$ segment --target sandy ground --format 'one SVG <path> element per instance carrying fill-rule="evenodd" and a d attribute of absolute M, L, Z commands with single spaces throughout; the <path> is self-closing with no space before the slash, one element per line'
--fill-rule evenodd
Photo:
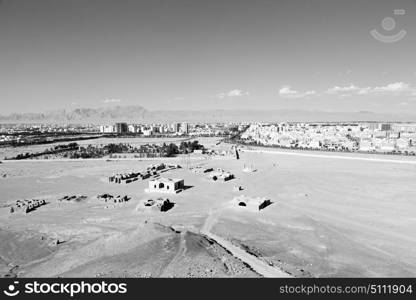
<path fill-rule="evenodd" d="M 416 165 L 384 161 L 350 160 L 312 156 L 281 155 L 270 153 L 242 152 L 240 161 L 230 157 L 192 159 L 190 163 L 222 168 L 235 174 L 236 179 L 223 183 L 209 181 L 204 174 L 195 174 L 184 168 L 164 173 L 164 177 L 183 178 L 190 188 L 176 195 L 168 196 L 175 204 L 174 208 L 165 213 L 144 209 L 140 201 L 164 195 L 150 195 L 143 193 L 148 181 L 138 181 L 127 185 L 109 184 L 105 178 L 115 173 L 140 170 L 152 162 L 148 161 L 105 161 L 3 162 L 0 166 L 1 173 L 8 176 L 0 178 L 0 271 L 2 276 L 72 276 L 103 277 L 107 276 L 202 277 L 248 277 L 267 276 L 258 266 L 270 266 L 275 274 L 304 277 L 371 276 L 416 276 Z M 26 215 L 10 215 L 6 203 L 25 198 L 45 198 L 50 203 Z M 239 195 L 270 198 L 274 203 L 261 211 L 254 211 L 232 205 L 232 199 Z M 129 195 L 133 198 L 123 205 L 106 209 L 105 205 L 94 197 L 101 193 Z M 63 195 L 83 194 L 89 196 L 83 202 L 59 204 L 55 201 Z M 256 166 L 257 172 L 247 173 L 242 171 L 244 164 Z M 233 192 L 233 185 L 241 185 L 245 190 Z M 178 158 L 177 163 L 183 164 L 184 158 Z"/>

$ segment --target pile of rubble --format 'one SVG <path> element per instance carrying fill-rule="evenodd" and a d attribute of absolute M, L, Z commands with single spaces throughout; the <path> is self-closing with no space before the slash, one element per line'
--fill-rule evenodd
<path fill-rule="evenodd" d="M 165 172 L 170 170 L 179 169 L 181 168 L 181 166 L 177 164 L 171 164 L 159 163 L 157 164 L 153 164 L 149 165 L 146 169 L 146 172 L 157 172 Z"/>
<path fill-rule="evenodd" d="M 222 169 L 219 168 L 214 171 L 211 172 L 208 176 L 208 178 L 214 181 L 223 181 L 223 182 L 231 180 L 235 178 L 233 174 Z"/>
<path fill-rule="evenodd" d="M 243 172 L 248 173 L 256 172 L 257 170 L 253 165 L 249 166 L 244 165 Z"/>
<path fill-rule="evenodd" d="M 243 187 L 241 186 L 234 186 L 233 189 L 234 192 L 238 192 L 243 190 Z"/>
<path fill-rule="evenodd" d="M 44 199 L 38 200 L 40 199 L 33 199 L 31 200 L 17 200 L 15 204 L 10 207 L 10 213 L 15 213 L 19 212 L 27 214 L 28 213 L 33 211 L 39 207 L 45 205 L 46 205 L 46 201 Z"/>
<path fill-rule="evenodd" d="M 182 168 L 178 165 L 172 165 L 163 163 L 159 163 L 157 164 L 152 164 L 147 167 L 145 171 L 141 172 L 136 172 L 116 174 L 112 176 L 111 175 L 108 179 L 110 183 L 117 183 L 119 184 L 124 183 L 126 184 L 131 183 L 140 179 L 143 180 L 150 178 L 152 176 L 156 177 L 160 174 L 158 173 L 175 169 L 180 168 Z"/>
<path fill-rule="evenodd" d="M 162 212 L 165 212 L 169 210 L 174 207 L 175 203 L 171 202 L 168 198 L 158 198 L 154 200 L 152 199 L 148 199 L 148 200 L 144 202 L 144 206 L 147 207 L 152 207 L 152 208 Z"/>
<path fill-rule="evenodd" d="M 196 166 L 190 168 L 190 171 L 198 174 L 201 173 L 208 173 L 213 171 L 214 169 L 210 167 Z"/>
<path fill-rule="evenodd" d="M 163 163 L 160 163 L 156 164 L 152 164 L 147 167 L 146 170 L 147 171 L 151 172 L 164 170 L 167 166 L 167 165 Z"/>
<path fill-rule="evenodd" d="M 81 202 L 81 201 L 86 199 L 88 197 L 84 195 L 75 195 L 69 196 L 67 195 L 61 198 L 57 199 L 57 202 Z"/>
<path fill-rule="evenodd" d="M 109 177 L 109 182 L 116 183 L 125 183 L 127 184 L 135 181 L 139 179 L 139 178 L 143 180 L 148 178 L 153 174 L 147 173 L 139 173 L 141 172 L 133 173 L 134 172 L 130 173 L 116 174 L 114 175 Z"/>
<path fill-rule="evenodd" d="M 250 197 L 243 195 L 236 197 L 233 200 L 238 206 L 243 207 L 251 208 L 253 210 L 257 210 L 259 211 L 267 207 L 272 204 L 271 200 L 267 198 L 263 197 Z"/>
<path fill-rule="evenodd" d="M 122 196 L 119 195 L 115 197 L 113 195 L 104 193 L 106 194 L 103 194 L 97 195 L 97 199 L 105 202 L 120 203 L 128 202 L 131 198 L 126 195 L 122 197 Z"/>

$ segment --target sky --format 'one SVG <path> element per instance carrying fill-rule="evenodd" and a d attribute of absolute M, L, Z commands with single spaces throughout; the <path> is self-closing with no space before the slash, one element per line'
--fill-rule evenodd
<path fill-rule="evenodd" d="M 251 109 L 300 109 L 344 112 L 359 111 L 406 113 L 416 111 L 416 0 L 352 0 L 255 0 L 146 0 L 140 1 L 108 0 L 0 0 L 0 115 L 15 112 L 39 112 L 63 108 L 100 107 L 119 105 L 140 105 L 150 110 Z"/>

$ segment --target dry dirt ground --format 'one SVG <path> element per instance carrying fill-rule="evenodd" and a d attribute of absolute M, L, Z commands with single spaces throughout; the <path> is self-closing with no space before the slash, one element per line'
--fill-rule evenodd
<path fill-rule="evenodd" d="M 348 160 L 260 153 L 242 152 L 239 161 L 232 157 L 195 158 L 190 163 L 222 168 L 235 174 L 235 179 L 224 183 L 208 181 L 206 174 L 195 174 L 185 168 L 164 173 L 162 177 L 183 178 L 190 188 L 176 195 L 168 196 L 176 205 L 168 212 L 159 212 L 143 208 L 142 200 L 166 195 L 151 195 L 144 192 L 148 180 L 137 181 L 127 185 L 108 183 L 107 177 L 115 173 L 142 170 L 153 161 L 127 161 L 3 162 L 0 166 L 1 173 L 8 176 L 0 178 L 0 276 L 89 277 L 123 276 L 134 277 L 252 277 L 274 275 L 326 277 L 347 276 L 416 276 L 416 165 L 356 160 Z M 16 199 L 45 198 L 49 203 L 26 215 L 10 214 L 8 204 Z M 241 194 L 253 197 L 268 197 L 274 203 L 261 211 L 253 211 L 232 204 L 233 198 Z M 101 193 L 129 195 L 133 198 L 127 203 L 108 208 L 94 196 Z M 63 196 L 77 194 L 89 196 L 85 200 L 75 203 L 57 203 L 57 199 Z M 258 171 L 251 173 L 242 172 L 244 165 L 253 165 Z M 234 185 L 241 185 L 243 191 L 233 191 Z M 176 163 L 183 164 L 184 158 L 178 158 Z"/>

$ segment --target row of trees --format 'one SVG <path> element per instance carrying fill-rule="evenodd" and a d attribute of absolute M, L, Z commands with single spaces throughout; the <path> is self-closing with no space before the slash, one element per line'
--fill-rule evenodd
<path fill-rule="evenodd" d="M 44 155 L 60 153 L 63 158 L 77 159 L 78 158 L 101 158 L 107 155 L 130 153 L 138 153 L 144 156 L 149 155 L 153 157 L 171 157 L 181 153 L 186 154 L 193 152 L 195 150 L 199 150 L 205 148 L 196 140 L 192 141 L 182 141 L 179 146 L 173 143 L 167 144 L 165 143 L 161 146 L 148 144 L 137 147 L 133 147 L 132 145 L 123 143 L 115 144 L 117 143 L 111 143 L 103 146 L 101 145 L 89 145 L 85 147 L 80 146 L 76 143 L 70 143 L 66 145 L 59 145 L 38 153 L 30 153 L 20 154 L 11 159 L 26 159 Z"/>
<path fill-rule="evenodd" d="M 68 144 L 62 145 L 58 145 L 54 147 L 52 147 L 41 152 L 30 153 L 30 152 L 23 153 L 9 159 L 15 159 L 17 160 L 26 159 L 47 155 L 51 155 L 60 153 L 65 152 L 77 150 L 79 147 L 77 143 L 73 142 Z"/>
<path fill-rule="evenodd" d="M 178 154 L 186 154 L 191 153 L 195 150 L 200 150 L 204 148 L 204 146 L 198 143 L 200 142 L 196 140 L 193 141 L 182 141 L 179 146 L 179 148 L 176 144 L 172 143 L 168 144 L 164 143 L 162 146 L 162 150 L 165 154 L 166 157 L 170 157 L 174 156 Z"/>
<path fill-rule="evenodd" d="M 187 142 L 185 141 L 181 142 L 181 143 L 179 147 L 180 152 L 184 154 L 192 153 L 195 150 L 200 150 L 204 148 L 203 145 L 199 144 L 199 141 L 197 140 L 193 140 L 195 141 L 190 142 L 192 141 Z"/>

